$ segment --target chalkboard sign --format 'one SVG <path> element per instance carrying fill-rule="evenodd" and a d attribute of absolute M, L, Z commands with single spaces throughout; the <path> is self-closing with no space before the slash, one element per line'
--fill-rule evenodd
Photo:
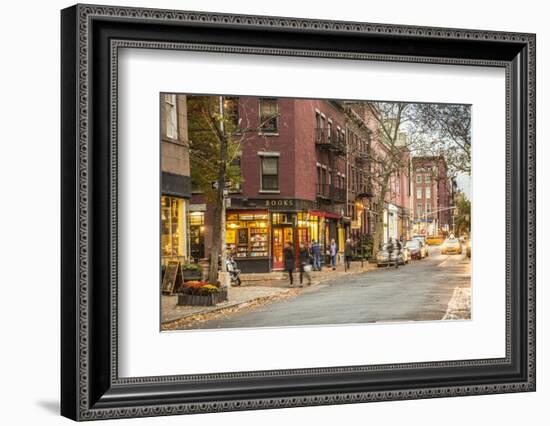
<path fill-rule="evenodd" d="M 172 294 L 174 290 L 176 283 L 178 272 L 180 266 L 180 262 L 176 260 L 173 260 L 168 262 L 166 266 L 164 275 L 161 287 L 162 294 Z"/>

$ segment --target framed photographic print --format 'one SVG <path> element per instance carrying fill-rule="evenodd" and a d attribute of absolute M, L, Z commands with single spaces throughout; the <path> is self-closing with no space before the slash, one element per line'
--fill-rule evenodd
<path fill-rule="evenodd" d="M 62 42 L 62 376 L 61 413 L 74 421 L 530 391 L 535 391 L 535 36 L 531 34 L 86 5 L 77 5 L 61 11 Z"/>

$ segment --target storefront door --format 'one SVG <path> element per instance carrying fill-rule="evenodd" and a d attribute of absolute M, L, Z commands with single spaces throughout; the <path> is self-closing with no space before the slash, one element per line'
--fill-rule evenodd
<path fill-rule="evenodd" d="M 284 269 L 284 255 L 283 251 L 286 244 L 288 242 L 292 243 L 293 239 L 293 228 L 290 226 L 273 226 L 273 247 L 272 251 L 273 261 L 272 269 Z"/>

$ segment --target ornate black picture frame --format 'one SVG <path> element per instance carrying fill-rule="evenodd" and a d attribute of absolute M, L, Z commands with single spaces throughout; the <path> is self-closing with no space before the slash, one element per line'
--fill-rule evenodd
<path fill-rule="evenodd" d="M 77 5 L 61 11 L 62 43 L 62 145 L 62 268 L 61 301 L 62 339 L 61 414 L 75 420 L 84 420 L 241 410 L 528 391 L 535 391 L 535 35 L 530 34 L 237 15 L 85 5 Z M 506 204 L 506 354 L 504 358 L 423 363 L 352 366 L 179 376 L 119 378 L 117 351 L 117 84 L 117 52 L 120 47 L 171 49 L 370 60 L 502 67 L 506 70 Z"/>

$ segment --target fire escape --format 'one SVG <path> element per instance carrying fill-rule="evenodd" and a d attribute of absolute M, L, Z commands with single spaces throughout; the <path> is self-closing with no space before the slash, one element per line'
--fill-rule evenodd
<path fill-rule="evenodd" d="M 337 166 L 336 164 L 337 158 L 345 157 L 346 153 L 346 145 L 344 133 L 337 131 L 332 131 L 327 128 L 315 128 L 315 146 L 322 152 L 328 152 L 329 166 L 333 174 L 331 178 L 327 179 L 323 182 L 317 182 L 317 197 L 320 202 L 328 203 L 334 208 L 334 204 L 341 204 L 346 203 L 346 188 L 337 185 L 338 181 L 335 177 Z"/>

